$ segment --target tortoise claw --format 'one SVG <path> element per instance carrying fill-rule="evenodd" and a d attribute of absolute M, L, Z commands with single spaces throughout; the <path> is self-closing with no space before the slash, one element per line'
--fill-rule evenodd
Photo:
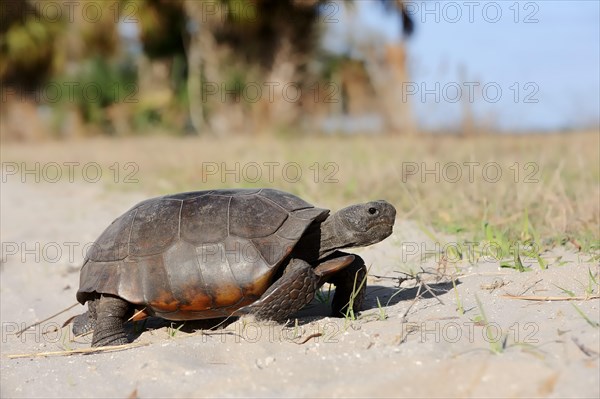
<path fill-rule="evenodd" d="M 338 272 L 350 264 L 355 260 L 355 255 L 346 255 L 331 259 L 320 264 L 314 269 L 315 274 L 316 274 L 320 277 L 326 277 L 334 273 Z"/>

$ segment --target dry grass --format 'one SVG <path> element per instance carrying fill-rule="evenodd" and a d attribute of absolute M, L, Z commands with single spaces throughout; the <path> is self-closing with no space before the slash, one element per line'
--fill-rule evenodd
<path fill-rule="evenodd" d="M 512 136 L 486 136 L 467 138 L 445 136 L 401 137 L 305 137 L 301 139 L 262 139 L 238 137 L 228 139 L 153 137 L 25 144 L 3 144 L 2 162 L 25 162 L 30 169 L 36 161 L 42 167 L 50 162 L 99 163 L 103 169 L 103 180 L 111 190 L 137 190 L 152 195 L 183 191 L 225 187 L 276 187 L 301 195 L 314 204 L 334 208 L 355 202 L 383 198 L 393 203 L 399 211 L 399 217 L 417 220 L 439 231 L 463 232 L 470 238 L 481 237 L 483 224 L 487 223 L 510 238 L 520 240 L 536 234 L 543 241 L 555 243 L 572 236 L 586 248 L 598 246 L 600 219 L 600 135 L 596 132 L 583 133 Z M 124 168 L 128 161 L 140 168 L 134 175 L 139 183 L 125 183 L 125 177 L 134 167 Z M 239 172 L 225 175 L 207 173 L 211 167 L 234 169 L 239 162 Z M 114 163 L 119 163 L 120 174 L 114 183 Z M 82 181 L 80 168 L 75 170 L 75 180 Z M 262 178 L 253 182 L 257 170 L 261 170 Z M 269 162 L 274 162 L 273 175 L 269 176 Z M 284 174 L 284 166 L 296 162 L 299 168 L 292 164 Z M 411 167 L 419 167 L 415 174 L 409 174 Z M 501 171 L 502 175 L 496 182 L 496 171 Z M 439 171 L 423 174 L 424 169 L 435 170 Z M 68 181 L 65 167 L 62 181 Z M 303 172 L 296 182 L 296 170 Z M 463 175 L 457 180 L 457 169 Z"/>

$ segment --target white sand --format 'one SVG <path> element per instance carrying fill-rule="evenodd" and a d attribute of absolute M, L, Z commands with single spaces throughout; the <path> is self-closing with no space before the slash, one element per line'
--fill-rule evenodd
<path fill-rule="evenodd" d="M 251 320 L 237 321 L 209 335 L 194 331 L 194 324 L 174 333 L 166 326 L 136 334 L 135 342 L 149 344 L 119 352 L 38 358 L 10 359 L 6 355 L 89 347 L 89 342 L 71 343 L 69 328 L 57 333 L 43 334 L 85 308 L 80 306 L 18 337 L 13 333 L 24 324 L 34 323 L 74 303 L 83 244 L 92 242 L 114 218 L 142 199 L 143 195 L 105 192 L 100 184 L 16 184 L 1 184 L 1 225 L 3 261 L 0 282 L 2 335 L 1 358 L 1 397 L 368 397 L 600 397 L 600 330 L 591 326 L 575 309 L 574 304 L 594 322 L 600 320 L 599 300 L 533 302 L 506 298 L 502 295 L 567 296 L 557 285 L 583 297 L 588 280 L 588 269 L 598 274 L 598 261 L 590 262 L 590 256 L 560 247 L 542 256 L 550 263 L 549 270 L 540 270 L 535 263 L 527 273 L 499 268 L 499 261 L 459 262 L 463 274 L 457 287 L 465 314 L 457 312 L 456 292 L 448 282 L 435 282 L 433 275 L 423 275 L 440 298 L 426 297 L 416 302 L 402 321 L 417 291 L 409 280 L 398 295 L 397 280 L 373 276 L 399 277 L 397 271 L 420 267 L 420 255 L 411 255 L 415 246 L 429 250 L 436 248 L 413 222 L 398 220 L 394 235 L 380 244 L 358 251 L 371 267 L 366 308 L 356 322 L 327 318 L 327 306 L 316 301 L 300 313 L 298 326 L 258 324 Z M 486 329 L 491 336 L 506 336 L 506 346 L 500 354 L 493 354 L 482 323 L 475 323 L 481 313 L 475 300 L 478 295 L 490 324 Z M 436 262 L 432 257 L 421 264 L 428 271 L 435 270 Z M 322 334 L 300 343 L 314 333 Z M 384 307 L 377 308 L 377 297 Z M 388 317 L 381 321 L 380 311 Z"/>

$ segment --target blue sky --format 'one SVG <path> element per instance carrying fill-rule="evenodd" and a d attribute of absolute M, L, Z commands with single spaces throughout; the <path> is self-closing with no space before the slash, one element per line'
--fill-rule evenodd
<path fill-rule="evenodd" d="M 445 128 L 459 126 L 463 107 L 461 101 L 469 101 L 469 85 L 476 87 L 471 107 L 478 121 L 507 130 L 546 130 L 598 126 L 600 115 L 600 2 L 595 0 L 585 1 L 495 1 L 455 2 L 426 0 L 410 2 L 409 9 L 415 21 L 416 32 L 408 42 L 410 74 L 419 91 L 410 97 L 421 126 L 428 128 Z M 354 10 L 348 13 L 342 6 L 335 15 L 339 22 L 328 24 L 323 46 L 333 52 L 344 52 L 368 43 L 394 42 L 400 39 L 400 23 L 396 15 L 387 11 L 376 0 L 356 0 Z M 432 93 L 422 97 L 422 88 L 439 93 L 439 102 Z M 354 50 L 353 54 L 360 58 L 360 53 Z M 479 90 L 485 86 L 486 92 Z"/>

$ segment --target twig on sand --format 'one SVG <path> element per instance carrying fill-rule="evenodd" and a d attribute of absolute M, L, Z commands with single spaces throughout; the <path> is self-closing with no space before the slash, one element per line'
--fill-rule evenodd
<path fill-rule="evenodd" d="M 508 294 L 504 294 L 503 297 L 511 299 L 515 299 L 533 301 L 564 301 L 581 300 L 596 299 L 600 298 L 600 294 L 594 294 L 586 296 L 572 296 L 567 297 L 559 296 L 521 296 Z"/>
<path fill-rule="evenodd" d="M 403 282 L 410 280 L 415 280 L 417 288 L 417 292 L 413 300 L 402 316 L 400 320 L 406 321 L 406 317 L 411 309 L 415 304 L 421 297 L 422 291 L 426 291 L 430 293 L 442 306 L 444 303 L 437 295 L 434 291 L 420 276 L 422 274 L 433 274 L 438 277 L 438 281 L 443 276 L 435 273 L 428 272 L 421 267 L 421 272 L 414 274 L 410 274 L 403 272 L 396 272 L 404 275 L 407 277 L 394 277 L 393 279 L 398 280 L 398 287 L 400 287 Z M 394 296 L 402 291 L 398 291 L 389 298 L 388 304 Z M 375 276 L 381 278 L 391 278 L 384 276 Z"/>
<path fill-rule="evenodd" d="M 20 337 L 24 332 L 31 328 L 41 324 L 49 320 L 50 320 L 59 315 L 66 312 L 71 309 L 79 305 L 78 301 L 77 303 L 74 304 L 49 317 L 45 319 L 28 326 L 20 330 L 16 333 L 16 337 Z"/>
<path fill-rule="evenodd" d="M 309 335 L 302 340 L 297 342 L 296 341 L 292 341 L 295 343 L 299 345 L 305 344 L 307 342 L 311 339 L 314 338 L 322 336 L 323 334 L 319 332 L 317 332 Z"/>
<path fill-rule="evenodd" d="M 441 305 L 444 305 L 444 303 L 433 291 L 429 286 L 428 284 L 421 280 L 420 282 L 431 295 L 436 298 Z"/>
<path fill-rule="evenodd" d="M 76 335 L 70 339 L 70 342 L 76 342 L 77 339 L 81 338 L 93 333 L 94 331 L 93 329 L 82 333 L 78 335 Z"/>
<path fill-rule="evenodd" d="M 402 316 L 401 319 L 403 322 L 406 321 L 406 317 L 408 314 L 410 310 L 420 297 L 420 293 L 421 291 L 422 285 L 419 285 L 417 292 L 414 299 L 413 300 Z"/>
<path fill-rule="evenodd" d="M 399 272 L 408 276 L 404 278 L 399 278 L 399 285 L 404 281 L 411 279 L 414 279 L 419 285 L 419 289 L 416 297 L 418 297 L 422 287 L 424 287 L 426 291 L 430 293 L 442 306 L 445 303 L 437 296 L 426 282 L 421 278 L 420 274 L 435 274 L 438 278 L 438 280 L 445 275 L 441 275 L 434 273 L 428 272 L 421 267 L 421 272 L 413 275 L 409 275 L 405 273 Z"/>
<path fill-rule="evenodd" d="M 127 321 L 131 321 L 139 315 L 145 312 L 146 308 L 146 307 L 143 308 L 135 312 Z"/>
<path fill-rule="evenodd" d="M 529 286 L 524 290 L 520 293 L 520 297 L 521 296 L 524 294 L 540 282 L 544 280 L 543 279 L 539 279 Z"/>
<path fill-rule="evenodd" d="M 502 276 L 506 275 L 507 276 L 513 274 L 510 272 L 503 272 L 497 271 L 499 272 L 477 272 L 461 275 L 462 274 L 457 275 L 457 278 L 462 279 L 475 276 L 479 277 L 484 276 Z"/>
<path fill-rule="evenodd" d="M 68 356 L 76 354 L 88 354 L 106 352 L 111 352 L 124 350 L 137 347 L 149 345 L 149 343 L 133 343 L 129 344 L 97 347 L 93 348 L 85 348 L 62 351 L 41 352 L 35 353 L 30 353 L 7 355 L 7 358 L 11 359 L 20 358 L 38 357 L 59 356 Z"/>

